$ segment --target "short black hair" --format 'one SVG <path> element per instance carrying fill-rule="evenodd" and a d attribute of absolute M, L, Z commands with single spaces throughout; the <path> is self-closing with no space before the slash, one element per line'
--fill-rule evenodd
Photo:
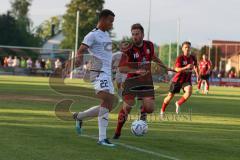
<path fill-rule="evenodd" d="M 133 24 L 131 27 L 131 31 L 135 29 L 139 29 L 142 33 L 144 33 L 144 29 L 142 25 L 139 23 L 135 23 L 137 24 Z"/>
<path fill-rule="evenodd" d="M 99 18 L 98 16 L 99 20 L 103 18 L 107 18 L 105 17 L 111 16 L 115 17 L 115 15 L 111 10 L 106 9 L 102 10 L 99 14 Z"/>
<path fill-rule="evenodd" d="M 187 41 L 186 41 L 182 43 L 182 48 L 184 45 L 188 45 L 191 46 L 191 42 Z"/>

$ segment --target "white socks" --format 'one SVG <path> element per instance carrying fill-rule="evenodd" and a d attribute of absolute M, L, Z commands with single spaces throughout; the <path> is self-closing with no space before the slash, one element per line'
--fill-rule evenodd
<path fill-rule="evenodd" d="M 97 117 L 98 115 L 98 119 L 99 135 L 99 141 L 101 141 L 107 138 L 106 132 L 108 124 L 108 122 L 109 110 L 106 108 L 98 106 L 95 106 L 83 112 L 79 112 L 77 118 L 80 120 L 82 120 L 89 117 Z"/>
<path fill-rule="evenodd" d="M 99 133 L 99 141 L 101 141 L 107 138 L 106 132 L 108 124 L 108 122 L 109 110 L 107 108 L 101 107 L 100 107 L 98 119 Z"/>
<path fill-rule="evenodd" d="M 97 117 L 99 113 L 100 107 L 101 106 L 95 106 L 83 112 L 79 112 L 77 118 L 80 120 L 82 120 L 88 117 Z"/>

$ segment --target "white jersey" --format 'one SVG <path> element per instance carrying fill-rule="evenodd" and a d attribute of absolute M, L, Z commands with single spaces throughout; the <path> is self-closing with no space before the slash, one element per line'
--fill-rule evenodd
<path fill-rule="evenodd" d="M 82 43 L 83 44 L 87 45 L 89 48 L 88 50 L 91 55 L 93 56 L 93 60 L 91 68 L 92 70 L 96 70 L 105 72 L 107 75 L 111 76 L 112 58 L 112 41 L 110 37 L 108 32 L 105 31 L 105 32 L 97 28 L 95 29 L 86 35 Z"/>

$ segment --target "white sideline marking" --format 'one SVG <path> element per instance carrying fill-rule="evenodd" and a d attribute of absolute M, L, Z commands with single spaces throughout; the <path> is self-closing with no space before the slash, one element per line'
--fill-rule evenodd
<path fill-rule="evenodd" d="M 230 95 L 228 96 L 206 96 L 196 95 L 192 95 L 192 97 L 200 98 L 213 99 L 219 99 L 232 100 L 239 100 L 239 97 L 230 97 Z"/>
<path fill-rule="evenodd" d="M 180 159 L 166 155 L 159 153 L 151 151 L 141 148 L 129 145 L 122 143 L 116 142 L 114 143 L 125 148 L 140 152 L 146 153 L 152 155 L 156 156 L 157 157 L 166 158 L 170 160 L 180 160 Z M 80 135 L 80 137 L 84 137 L 96 140 L 98 140 L 98 138 L 94 136 L 86 135 Z"/>

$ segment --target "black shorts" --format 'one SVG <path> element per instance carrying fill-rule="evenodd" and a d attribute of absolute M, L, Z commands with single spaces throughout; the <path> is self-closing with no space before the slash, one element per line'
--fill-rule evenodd
<path fill-rule="evenodd" d="M 200 79 L 203 80 L 209 80 L 210 75 L 208 74 L 206 75 L 200 75 Z"/>
<path fill-rule="evenodd" d="M 146 79 L 140 80 L 132 78 L 134 79 L 131 79 L 127 78 L 123 85 L 123 92 L 122 94 L 124 99 L 126 100 L 131 99 L 135 99 L 133 98 L 138 97 L 138 99 L 141 99 L 145 97 L 153 97 L 154 99 L 154 95 L 155 95 L 153 82 L 151 78 L 149 80 L 147 76 Z"/>
<path fill-rule="evenodd" d="M 169 92 L 173 94 L 178 93 L 180 93 L 180 90 L 183 89 L 184 89 L 184 87 L 188 86 L 192 86 L 191 82 L 186 82 L 182 83 L 176 82 L 172 82 L 170 86 Z"/>
<path fill-rule="evenodd" d="M 136 97 L 139 99 L 137 100 L 141 100 L 146 97 L 150 97 L 154 99 L 155 94 L 154 91 L 154 86 L 141 86 L 143 87 L 129 88 L 124 88 L 123 95 L 123 99 L 126 100 L 131 100 L 135 98 Z"/>

